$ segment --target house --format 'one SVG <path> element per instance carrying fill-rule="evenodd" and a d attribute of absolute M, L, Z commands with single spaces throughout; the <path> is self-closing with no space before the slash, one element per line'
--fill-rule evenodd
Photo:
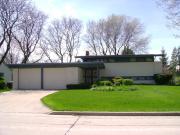
<path fill-rule="evenodd" d="M 102 78 L 112 78 L 118 76 L 122 76 L 128 78 L 132 78 L 137 83 L 154 83 L 153 76 L 155 74 L 162 73 L 162 63 L 158 61 L 155 61 L 155 58 L 163 55 L 159 54 L 152 54 L 130 55 L 118 55 L 96 56 L 92 56 L 88 54 L 84 56 L 76 56 L 76 59 L 81 59 L 83 62 L 69 63 L 44 63 L 22 64 L 10 64 L 9 67 L 13 69 L 13 82 L 14 80 L 13 88 L 16 89 L 66 89 L 66 84 L 76 84 L 85 82 L 86 83 L 92 83 Z"/>
<path fill-rule="evenodd" d="M 4 78 L 6 83 L 12 81 L 12 72 L 7 65 L 3 64 L 1 64 L 0 67 L 0 77 L 3 77 Z"/>

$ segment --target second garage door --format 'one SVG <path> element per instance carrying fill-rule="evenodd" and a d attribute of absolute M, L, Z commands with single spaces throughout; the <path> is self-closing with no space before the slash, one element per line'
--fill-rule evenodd
<path fill-rule="evenodd" d="M 70 68 L 44 68 L 43 80 L 44 88 L 45 89 L 66 89 L 66 85 L 69 84 L 74 84 L 79 83 L 78 76 L 78 68 L 76 67 L 72 67 Z"/>

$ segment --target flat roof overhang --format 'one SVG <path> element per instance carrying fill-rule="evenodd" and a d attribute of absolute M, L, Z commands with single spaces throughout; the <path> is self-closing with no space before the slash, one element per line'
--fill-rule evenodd
<path fill-rule="evenodd" d="M 105 67 L 104 63 L 102 62 L 77 62 L 75 63 L 35 63 L 19 64 L 8 64 L 6 65 L 10 68 L 60 68 L 73 67 L 77 67 L 85 69 L 94 68 L 104 69 Z"/>
<path fill-rule="evenodd" d="M 133 57 L 131 58 L 136 57 L 150 57 L 163 56 L 162 54 L 139 54 L 135 55 L 99 55 L 95 56 L 97 55 L 82 56 L 77 56 L 74 58 L 78 58 L 87 59 L 85 58 L 90 59 L 93 58 L 91 59 L 98 58 L 126 58 Z"/>

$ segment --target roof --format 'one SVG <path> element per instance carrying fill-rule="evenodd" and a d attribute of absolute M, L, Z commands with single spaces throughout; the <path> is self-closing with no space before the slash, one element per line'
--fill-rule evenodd
<path fill-rule="evenodd" d="M 105 68 L 104 63 L 102 62 L 77 62 L 75 63 L 35 63 L 19 64 L 8 64 L 6 65 L 10 68 L 59 68 L 70 67 L 74 67 L 87 68 L 85 69 L 90 68 Z"/>
<path fill-rule="evenodd" d="M 84 59 L 89 58 L 87 59 L 91 58 L 93 59 L 96 58 L 121 58 L 136 57 L 149 57 L 162 56 L 162 54 L 138 54 L 136 55 L 96 55 L 82 56 L 77 56 L 74 58 L 81 58 L 83 59 L 86 58 Z"/>

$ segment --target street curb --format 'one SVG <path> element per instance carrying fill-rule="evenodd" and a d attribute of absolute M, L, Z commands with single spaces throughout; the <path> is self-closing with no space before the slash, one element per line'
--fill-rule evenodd
<path fill-rule="evenodd" d="M 77 115 L 92 116 L 180 116 L 180 112 L 87 112 L 71 111 L 55 111 L 48 114 L 51 115 Z"/>

